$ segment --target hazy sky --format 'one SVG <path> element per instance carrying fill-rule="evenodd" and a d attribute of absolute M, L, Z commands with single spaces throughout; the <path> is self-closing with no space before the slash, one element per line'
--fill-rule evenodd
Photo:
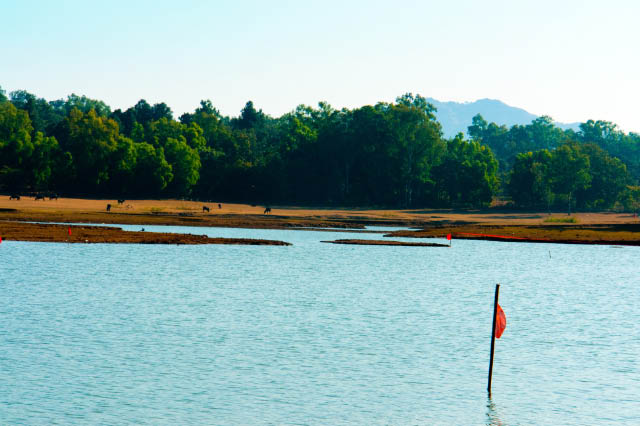
<path fill-rule="evenodd" d="M 323 99 L 339 109 L 390 100 L 407 91 L 446 101 L 471 101 L 481 98 L 493 98 L 563 122 L 603 119 L 618 123 L 623 130 L 640 132 L 640 115 L 636 104 L 640 96 L 640 2 L 634 1 L 348 1 L 135 1 L 0 1 L 0 86 L 8 92 L 22 88 L 51 101 L 73 93 L 103 100 L 114 109 L 132 107 L 141 97 L 152 103 L 165 101 L 177 115 L 195 109 L 201 99 L 209 99 L 226 115 L 237 115 L 247 100 L 276 117 L 301 103 L 314 105 Z"/>

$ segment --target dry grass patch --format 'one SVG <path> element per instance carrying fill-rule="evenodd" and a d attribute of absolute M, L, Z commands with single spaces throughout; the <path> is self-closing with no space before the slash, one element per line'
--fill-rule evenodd
<path fill-rule="evenodd" d="M 191 211 L 200 210 L 196 207 L 187 205 L 181 204 L 183 205 L 179 205 L 176 207 L 176 210 L 187 211 Z"/>
<path fill-rule="evenodd" d="M 546 223 L 579 223 L 579 221 L 577 217 L 573 216 L 570 216 L 566 217 L 548 217 L 544 219 L 545 224 Z"/>

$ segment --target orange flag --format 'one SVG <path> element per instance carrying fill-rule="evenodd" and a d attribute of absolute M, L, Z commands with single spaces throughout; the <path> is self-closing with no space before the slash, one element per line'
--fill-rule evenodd
<path fill-rule="evenodd" d="M 446 238 L 448 239 L 446 240 L 450 240 L 452 239 L 452 235 L 450 234 L 451 233 L 447 234 Z"/>
<path fill-rule="evenodd" d="M 68 227 L 68 235 L 71 235 L 72 234 L 71 229 L 71 227 Z"/>
<path fill-rule="evenodd" d="M 506 327 L 506 317 L 504 312 L 498 303 L 497 307 L 496 320 L 496 328 L 495 332 L 496 338 L 500 338 L 502 335 Z"/>

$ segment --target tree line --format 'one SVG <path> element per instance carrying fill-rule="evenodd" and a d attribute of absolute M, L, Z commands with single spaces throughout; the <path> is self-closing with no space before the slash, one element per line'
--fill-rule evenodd
<path fill-rule="evenodd" d="M 435 116 L 436 109 L 419 95 L 405 94 L 393 102 L 338 110 L 323 102 L 315 108 L 303 105 L 279 117 L 270 117 L 248 101 L 237 117 L 222 116 L 209 100 L 202 100 L 198 108 L 177 118 L 165 103 L 150 104 L 143 100 L 126 110 L 113 110 L 104 102 L 73 94 L 65 100 L 48 101 L 22 90 L 6 94 L 0 87 L 0 190 L 7 192 L 55 191 L 70 196 L 132 198 L 169 197 L 267 204 L 279 203 L 317 205 L 413 207 L 487 207 L 498 194 L 510 195 L 515 206 L 538 208 L 572 203 L 579 208 L 610 208 L 620 202 L 638 199 L 634 188 L 640 174 L 637 152 L 640 142 L 638 135 L 619 132 L 614 125 L 604 122 L 587 122 L 580 132 L 561 131 L 545 116 L 528 125 L 505 128 L 475 116 L 466 137 L 461 134 L 446 140 Z"/>
<path fill-rule="evenodd" d="M 545 209 L 553 207 L 577 208 L 583 210 L 599 210 L 615 208 L 633 211 L 640 209 L 640 189 L 637 185 L 640 180 L 640 135 L 633 133 L 625 134 L 612 122 L 591 120 L 580 124 L 579 131 L 561 129 L 554 125 L 552 119 L 547 116 L 539 117 L 527 125 L 516 125 L 509 128 L 485 121 L 481 115 L 476 115 L 468 129 L 470 137 L 491 148 L 498 159 L 503 192 L 510 197 L 515 206 L 536 209 Z"/>

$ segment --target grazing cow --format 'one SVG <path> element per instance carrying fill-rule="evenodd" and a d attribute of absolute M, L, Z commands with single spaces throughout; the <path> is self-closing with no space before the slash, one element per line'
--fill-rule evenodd
<path fill-rule="evenodd" d="M 271 209 L 270 207 L 266 207 L 263 214 L 267 214 L 271 213 Z"/>
<path fill-rule="evenodd" d="M 218 205 L 219 210 L 220 209 L 222 208 L 222 207 L 220 203 Z"/>
<path fill-rule="evenodd" d="M 206 206 L 203 206 L 203 212 L 210 212 L 210 208 Z"/>
<path fill-rule="evenodd" d="M 108 213 L 111 209 L 111 204 L 107 204 L 106 209 L 106 210 Z"/>
<path fill-rule="evenodd" d="M 20 200 L 20 195 L 14 194 L 12 196 L 11 194 L 9 199 L 11 200 L 13 199 Z"/>
<path fill-rule="evenodd" d="M 40 199 L 44 201 L 45 200 L 45 196 L 42 194 L 36 194 L 35 196 L 35 200 L 39 200 Z"/>
<path fill-rule="evenodd" d="M 119 199 L 117 200 L 118 204 L 122 204 L 127 200 L 123 199 Z"/>

